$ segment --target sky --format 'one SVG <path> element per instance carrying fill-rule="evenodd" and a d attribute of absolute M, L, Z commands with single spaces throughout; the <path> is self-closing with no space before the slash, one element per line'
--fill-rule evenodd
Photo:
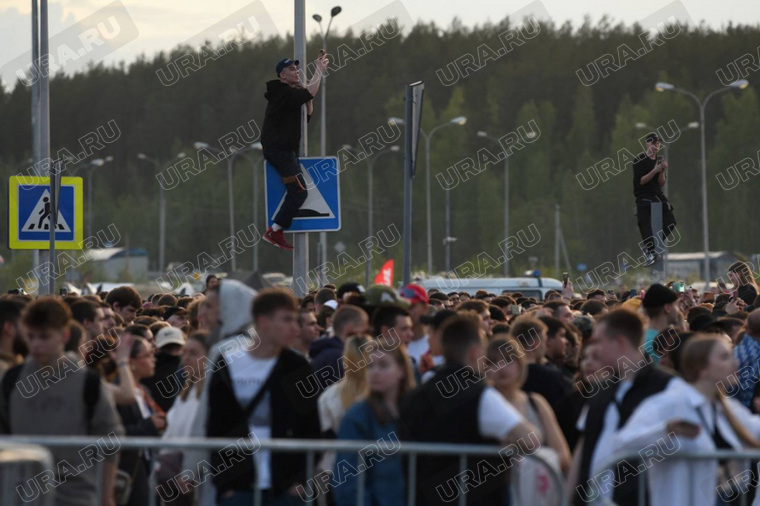
<path fill-rule="evenodd" d="M 166 51 L 185 41 L 201 43 L 204 35 L 213 40 L 228 29 L 242 26 L 250 36 L 293 33 L 293 2 L 286 0 L 184 0 L 180 2 L 163 0 L 50 0 L 49 5 L 49 26 L 53 58 L 67 74 L 84 68 L 88 62 L 103 61 L 108 64 L 134 61 L 141 53 L 149 57 L 162 50 Z M 559 24 L 569 21 L 577 28 L 587 15 L 594 23 L 606 14 L 614 21 L 629 24 L 652 18 L 657 21 L 663 9 L 685 14 L 689 21 L 719 30 L 731 23 L 757 24 L 760 19 L 760 3 L 743 0 L 722 0 L 719 4 L 714 0 L 679 0 L 665 4 L 660 0 L 446 0 L 307 0 L 306 7 L 308 35 L 318 33 L 318 25 L 310 16 L 319 12 L 327 21 L 331 7 L 342 4 L 343 10 L 335 19 L 330 32 L 381 24 L 390 12 L 411 23 L 432 21 L 445 30 L 455 17 L 467 26 L 499 21 L 510 15 L 537 12 Z M 0 0 L 0 32 L 3 42 L 0 46 L 0 77 L 6 86 L 14 82 L 17 75 L 24 75 L 21 69 L 31 61 L 31 2 L 27 0 Z M 93 42 L 83 44 L 84 32 L 96 37 Z"/>

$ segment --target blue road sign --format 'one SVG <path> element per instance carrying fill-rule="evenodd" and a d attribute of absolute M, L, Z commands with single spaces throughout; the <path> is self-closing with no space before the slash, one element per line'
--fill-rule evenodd
<path fill-rule="evenodd" d="M 49 247 L 51 209 L 50 208 L 50 189 L 49 178 L 14 176 L 9 179 L 9 245 L 11 249 L 45 249 Z M 66 177 L 61 180 L 59 196 L 59 208 L 56 231 L 56 248 L 61 249 L 81 249 L 83 233 L 82 226 L 82 178 L 74 177 Z"/>
<path fill-rule="evenodd" d="M 334 231 L 340 230 L 341 225 L 339 172 L 338 159 L 334 157 L 305 157 L 299 159 L 308 194 L 307 198 L 294 219 L 291 227 L 284 232 L 311 232 Z M 271 226 L 274 218 L 282 205 L 286 192 L 285 186 L 276 170 L 266 161 L 265 164 L 267 225 Z"/>

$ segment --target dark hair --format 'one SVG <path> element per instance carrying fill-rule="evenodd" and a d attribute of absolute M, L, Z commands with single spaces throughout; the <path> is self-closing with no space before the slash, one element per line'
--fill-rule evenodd
<path fill-rule="evenodd" d="M 500 296 L 493 299 L 490 304 L 498 307 L 504 310 L 510 305 L 515 304 L 515 300 L 508 296 Z"/>
<path fill-rule="evenodd" d="M 555 301 L 550 301 L 543 304 L 543 307 L 549 309 L 550 309 L 555 315 L 557 310 L 563 306 L 569 306 L 566 302 L 559 300 L 553 300 Z"/>
<path fill-rule="evenodd" d="M 205 282 L 206 287 L 208 287 L 209 281 L 213 280 L 214 279 L 218 279 L 218 277 L 217 276 L 213 274 L 209 274 L 206 279 Z"/>
<path fill-rule="evenodd" d="M 66 329 L 71 318 L 71 312 L 70 308 L 57 298 L 49 296 L 39 298 L 27 306 L 22 316 L 22 322 L 26 327 L 36 329 L 51 329 L 62 330 Z"/>
<path fill-rule="evenodd" d="M 596 296 L 601 295 L 606 297 L 606 296 L 605 292 L 601 289 L 596 289 L 589 292 L 588 293 L 586 298 L 589 300 Z"/>
<path fill-rule="evenodd" d="M 70 320 L 68 326 L 69 338 L 64 347 L 64 351 L 68 352 L 71 351 L 76 351 L 82 343 L 83 338 L 86 334 L 86 331 L 82 325 L 82 324 L 75 320 Z"/>
<path fill-rule="evenodd" d="M 694 306 L 688 310 L 686 317 L 688 324 L 691 325 L 693 321 L 697 318 L 701 316 L 709 316 L 713 313 L 709 309 L 699 306 Z"/>
<path fill-rule="evenodd" d="M 300 305 L 301 308 L 306 308 L 310 303 L 314 303 L 315 299 L 313 295 L 307 295 L 301 300 Z"/>
<path fill-rule="evenodd" d="M 192 297 L 186 296 L 178 298 L 176 306 L 180 307 L 185 308 L 187 309 L 190 303 L 192 303 L 195 299 Z"/>
<path fill-rule="evenodd" d="M 330 288 L 323 288 L 319 290 L 314 298 L 315 303 L 322 305 L 326 302 L 332 300 L 337 300 L 337 298 L 335 290 Z"/>
<path fill-rule="evenodd" d="M 143 315 L 136 318 L 134 319 L 132 323 L 138 325 L 143 325 L 149 327 L 154 324 L 157 320 L 157 318 L 150 316 Z"/>
<path fill-rule="evenodd" d="M 435 300 L 446 301 L 450 300 L 449 296 L 441 292 L 434 292 L 429 295 L 429 300 Z"/>
<path fill-rule="evenodd" d="M 546 325 L 547 329 L 547 337 L 553 339 L 559 331 L 561 329 L 565 329 L 567 334 L 567 329 L 563 322 L 551 316 L 542 316 L 537 318 Z"/>
<path fill-rule="evenodd" d="M 508 324 L 504 323 L 500 323 L 495 325 L 494 325 L 491 330 L 492 335 L 496 335 L 500 333 L 509 333 L 510 331 L 510 327 Z"/>
<path fill-rule="evenodd" d="M 151 332 L 154 336 L 158 334 L 159 331 L 163 328 L 169 327 L 171 326 L 168 322 L 162 321 L 158 321 L 151 324 L 149 328 Z"/>
<path fill-rule="evenodd" d="M 585 315 L 595 316 L 601 314 L 607 306 L 604 302 L 597 300 L 591 299 L 584 302 L 580 308 L 581 312 Z"/>
<path fill-rule="evenodd" d="M 24 307 L 24 305 L 18 301 L 7 299 L 2 299 L 0 302 L 0 330 L 6 322 L 10 322 L 14 324 L 19 321 Z"/>
<path fill-rule="evenodd" d="M 488 310 L 488 304 L 482 300 L 476 299 L 471 299 L 461 303 L 457 308 L 457 311 L 473 311 L 479 314 L 484 312 Z"/>
<path fill-rule="evenodd" d="M 372 326 L 376 336 L 380 336 L 382 333 L 382 327 L 384 326 L 390 328 L 395 327 L 397 317 L 402 316 L 410 316 L 409 311 L 400 307 L 388 304 L 382 304 L 375 309 L 372 316 Z"/>
<path fill-rule="evenodd" d="M 260 292 L 254 299 L 252 305 L 252 316 L 254 324 L 262 316 L 272 316 L 277 310 L 284 309 L 290 311 L 297 312 L 299 308 L 297 300 L 293 294 L 285 289 L 279 288 L 266 288 Z"/>
<path fill-rule="evenodd" d="M 176 306 L 177 304 L 177 298 L 172 294 L 164 294 L 158 299 L 157 304 L 159 306 Z"/>
<path fill-rule="evenodd" d="M 605 315 L 600 318 L 598 325 L 604 325 L 606 338 L 615 338 L 621 335 L 630 343 L 632 347 L 637 348 L 641 345 L 642 339 L 644 335 L 644 324 L 642 318 L 636 313 L 627 309 L 616 309 Z"/>
<path fill-rule="evenodd" d="M 115 303 L 118 303 L 120 307 L 132 306 L 136 309 L 140 308 L 142 304 L 142 300 L 139 293 L 133 287 L 127 286 L 120 286 L 109 292 L 106 298 L 106 301 L 112 308 Z"/>
<path fill-rule="evenodd" d="M 137 324 L 133 324 L 125 327 L 125 332 L 129 333 L 133 335 L 138 336 L 150 342 L 150 340 L 148 336 L 148 332 L 150 332 L 150 328 L 144 325 Z"/>
<path fill-rule="evenodd" d="M 149 341 L 142 336 L 138 336 L 134 341 L 132 347 L 130 351 L 130 358 L 133 359 L 139 355 L 143 348 L 149 352 L 151 348 Z"/>
<path fill-rule="evenodd" d="M 503 310 L 499 307 L 494 305 L 490 305 L 488 309 L 490 314 L 490 319 L 501 322 L 507 322 L 507 318 Z"/>
<path fill-rule="evenodd" d="M 482 345 L 481 336 L 481 329 L 474 319 L 458 314 L 447 319 L 441 330 L 441 345 L 444 358 L 448 364 L 462 364 L 465 362 L 467 353 L 470 348 L 474 346 Z"/>
<path fill-rule="evenodd" d="M 524 350 L 532 350 L 536 348 L 535 340 L 546 336 L 547 330 L 547 326 L 539 319 L 529 314 L 520 316 L 513 321 L 510 327 L 510 334 L 514 337 Z"/>

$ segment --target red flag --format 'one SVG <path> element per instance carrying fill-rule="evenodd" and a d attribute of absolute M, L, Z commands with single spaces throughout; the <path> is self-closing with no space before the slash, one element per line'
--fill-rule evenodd
<path fill-rule="evenodd" d="M 391 286 L 393 285 L 394 261 L 392 258 L 384 263 L 380 271 L 375 278 L 374 283 L 377 284 Z"/>

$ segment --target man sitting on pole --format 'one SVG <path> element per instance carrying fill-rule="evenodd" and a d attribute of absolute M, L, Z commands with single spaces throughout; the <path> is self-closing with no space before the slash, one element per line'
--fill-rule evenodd
<path fill-rule="evenodd" d="M 312 101 L 318 90 L 323 73 L 329 62 L 323 49 L 315 62 L 315 70 L 311 81 L 305 85 L 301 83 L 298 66 L 300 61 L 286 58 L 277 63 L 276 68 L 278 79 L 268 81 L 265 96 L 268 102 L 261 137 L 264 158 L 276 169 L 286 187 L 286 195 L 283 203 L 273 220 L 273 225 L 269 227 L 263 236 L 264 240 L 287 251 L 291 251 L 294 247 L 285 240 L 283 230 L 289 228 L 300 207 L 308 197 L 298 158 L 301 138 L 301 107 L 307 103 L 309 117 L 312 111 Z"/>
<path fill-rule="evenodd" d="M 659 256 L 656 247 L 651 217 L 651 204 L 657 202 L 662 203 L 662 221 L 663 241 L 675 230 L 676 223 L 672 207 L 662 191 L 666 181 L 666 171 L 669 164 L 657 155 L 660 148 L 660 141 L 658 135 L 653 132 L 646 135 L 646 151 L 638 156 L 633 162 L 634 184 L 634 193 L 636 200 L 636 210 L 638 225 L 643 240 L 646 246 L 646 261 L 643 265 L 648 267 L 655 264 Z"/>

